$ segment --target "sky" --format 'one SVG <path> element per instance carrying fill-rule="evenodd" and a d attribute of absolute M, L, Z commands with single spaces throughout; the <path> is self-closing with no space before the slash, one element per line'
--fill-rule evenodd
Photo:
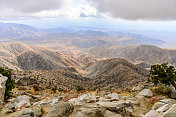
<path fill-rule="evenodd" d="M 114 30 L 118 29 L 127 30 L 135 29 L 133 30 L 148 30 L 163 31 L 167 31 L 176 32 L 176 0 L 0 0 L 0 22 L 9 22 L 26 24 L 34 26 L 41 28 L 60 27 L 67 27 L 84 26 L 104 28 Z"/>

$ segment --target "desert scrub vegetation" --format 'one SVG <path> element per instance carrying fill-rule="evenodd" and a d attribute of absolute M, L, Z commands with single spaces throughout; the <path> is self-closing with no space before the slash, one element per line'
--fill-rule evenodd
<path fill-rule="evenodd" d="M 148 78 L 148 81 L 151 82 L 152 82 L 156 85 L 160 83 L 165 85 L 168 86 L 172 85 L 176 90 L 176 72 L 173 66 L 169 66 L 168 63 L 164 63 L 160 65 L 152 65 L 151 67 L 150 74 Z"/>
<path fill-rule="evenodd" d="M 161 95 L 165 95 L 169 96 L 171 92 L 170 88 L 162 84 L 158 85 L 157 87 L 153 87 L 152 90 L 153 92 L 160 95 L 161 93 Z"/>
<path fill-rule="evenodd" d="M 4 98 L 6 100 L 11 97 L 11 92 L 14 87 L 15 87 L 15 83 L 13 79 L 12 78 L 12 70 L 0 67 L 0 74 L 2 74 L 2 75 L 7 77 L 8 78 L 6 82 L 6 83 L 5 87 L 6 85 Z"/>
<path fill-rule="evenodd" d="M 81 86 L 77 86 L 76 89 L 76 91 L 81 91 L 85 89 Z"/>

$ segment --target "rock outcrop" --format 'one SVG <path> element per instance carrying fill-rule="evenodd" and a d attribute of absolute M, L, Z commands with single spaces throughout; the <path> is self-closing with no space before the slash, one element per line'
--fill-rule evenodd
<path fill-rule="evenodd" d="M 4 76 L 1 74 L 0 75 L 0 108 L 1 106 L 2 105 L 4 101 L 5 87 L 6 82 L 8 78 Z"/>
<path fill-rule="evenodd" d="M 66 117 L 71 114 L 74 108 L 73 104 L 64 102 L 60 102 L 56 104 L 55 104 L 46 116 L 47 117 Z"/>

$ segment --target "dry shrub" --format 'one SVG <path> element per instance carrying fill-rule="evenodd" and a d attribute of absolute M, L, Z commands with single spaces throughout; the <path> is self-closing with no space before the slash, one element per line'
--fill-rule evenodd
<path fill-rule="evenodd" d="M 152 90 L 155 94 L 162 95 L 160 94 L 164 95 L 168 95 L 169 96 L 171 92 L 169 88 L 169 87 L 162 85 L 157 86 L 159 87 L 153 87 Z"/>
<path fill-rule="evenodd" d="M 27 90 L 27 93 L 29 93 L 33 95 L 35 95 L 35 92 L 33 88 L 30 89 L 32 90 Z"/>

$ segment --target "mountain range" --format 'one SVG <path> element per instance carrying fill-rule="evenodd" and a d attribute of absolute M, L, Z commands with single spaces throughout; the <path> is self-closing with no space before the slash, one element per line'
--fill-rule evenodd
<path fill-rule="evenodd" d="M 0 67 L 6 67 L 14 70 L 14 76 L 20 85 L 24 85 L 24 83 L 29 84 L 34 84 L 34 82 L 46 88 L 48 87 L 53 88 L 55 87 L 63 89 L 74 89 L 78 86 L 81 86 L 85 88 L 101 88 L 105 89 L 118 88 L 137 85 L 139 83 L 145 83 L 149 67 L 153 64 L 159 64 L 166 62 L 176 67 L 176 50 L 163 49 L 155 45 L 159 45 L 165 43 L 164 41 L 142 35 L 124 32 L 107 31 L 99 30 L 79 30 L 60 28 L 44 29 L 40 29 L 26 25 L 18 24 L 0 23 Z"/>

